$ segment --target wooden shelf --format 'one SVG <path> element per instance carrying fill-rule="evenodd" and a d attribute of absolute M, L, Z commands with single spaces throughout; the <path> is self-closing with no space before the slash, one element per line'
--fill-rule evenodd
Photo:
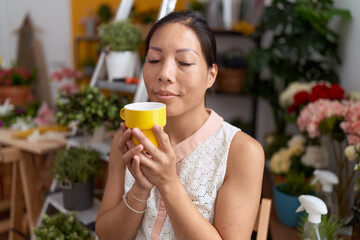
<path fill-rule="evenodd" d="M 127 93 L 135 93 L 138 85 L 136 84 L 128 84 L 124 82 L 110 82 L 106 80 L 99 80 L 96 82 L 96 86 L 101 89 L 105 89 L 113 91 L 119 91 Z"/>

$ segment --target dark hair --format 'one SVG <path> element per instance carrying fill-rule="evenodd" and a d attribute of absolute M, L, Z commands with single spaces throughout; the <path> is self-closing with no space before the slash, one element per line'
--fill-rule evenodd
<path fill-rule="evenodd" d="M 171 13 L 162 18 L 157 22 L 154 25 L 149 32 L 146 39 L 146 43 L 145 54 L 147 55 L 149 48 L 150 41 L 154 33 L 161 27 L 170 23 L 180 23 L 188 27 L 194 31 L 198 38 L 200 42 L 201 48 L 205 57 L 208 67 L 212 67 L 212 65 L 216 63 L 216 41 L 213 32 L 208 25 L 206 21 L 202 18 L 196 15 L 193 11 L 185 11 L 171 12 Z"/>

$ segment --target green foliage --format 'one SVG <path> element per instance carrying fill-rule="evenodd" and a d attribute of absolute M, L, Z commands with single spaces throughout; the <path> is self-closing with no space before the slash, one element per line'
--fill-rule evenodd
<path fill-rule="evenodd" d="M 278 186 L 278 189 L 282 192 L 289 195 L 295 196 L 299 196 L 305 194 L 310 194 L 313 190 L 309 182 L 305 180 L 305 178 L 304 173 L 300 172 L 301 173 L 293 172 L 289 172 L 286 177 L 286 184 Z"/>
<path fill-rule="evenodd" d="M 60 212 L 53 217 L 51 217 L 45 214 L 42 221 L 41 225 L 33 229 L 35 235 L 34 240 L 91 240 L 92 238 L 88 229 L 79 222 L 76 218 L 76 214 L 73 212 L 70 214 L 65 214 Z"/>
<path fill-rule="evenodd" d="M 124 104 L 122 102 L 114 93 L 108 97 L 105 97 L 98 88 L 88 87 L 84 87 L 79 92 L 71 94 L 60 92 L 57 99 L 56 114 L 57 120 L 60 125 L 66 126 L 74 121 L 78 121 L 78 127 L 90 133 L 99 128 L 100 125 L 105 124 L 106 127 L 110 129 L 115 129 L 119 128 L 121 119 L 119 113 Z"/>
<path fill-rule="evenodd" d="M 73 183 L 85 183 L 93 181 L 97 177 L 101 168 L 101 163 L 98 158 L 98 154 L 96 151 L 82 147 L 71 147 L 64 150 L 59 151 L 56 155 L 52 172 L 54 176 L 58 181 L 63 182 L 67 180 Z"/>
<path fill-rule="evenodd" d="M 290 159 L 291 163 L 289 174 L 297 173 L 301 173 L 304 174 L 304 177 L 307 178 L 312 176 L 314 171 L 314 168 L 309 166 L 307 166 L 301 163 L 301 157 L 305 154 L 303 153 L 299 155 L 292 155 Z"/>
<path fill-rule="evenodd" d="M 326 80 L 330 82 L 339 82 L 336 72 L 332 69 L 340 62 L 337 52 L 338 41 L 339 37 L 329 26 L 329 22 L 336 16 L 346 19 L 350 19 L 350 11 L 333 8 L 333 0 L 300 0 L 296 1 L 284 0 L 273 0 L 270 6 L 265 9 L 260 25 L 254 35 L 255 39 L 261 36 L 271 36 L 267 33 L 272 33 L 271 43 L 267 46 L 254 49 L 250 54 L 247 60 L 249 70 L 244 90 L 250 94 L 264 98 L 271 106 L 273 110 L 273 115 L 276 125 L 276 131 L 281 134 L 285 129 L 285 123 L 284 119 L 285 111 L 279 104 L 278 99 L 279 94 L 292 82 L 297 81 L 303 81 Z M 264 69 L 268 69 L 269 74 L 261 74 L 260 80 L 254 81 L 259 76 L 259 72 Z"/>
<path fill-rule="evenodd" d="M 105 23 L 109 22 L 110 18 L 111 20 L 112 14 L 110 7 L 106 4 L 101 4 L 99 8 L 98 9 L 97 14 L 100 19 L 101 23 Z"/>
<path fill-rule="evenodd" d="M 340 142 L 344 140 L 346 136 L 342 129 L 340 128 L 340 124 L 344 119 L 344 117 L 340 116 L 331 116 L 333 117 L 325 118 L 320 122 L 318 127 L 321 133 L 323 134 L 327 134 L 327 133 L 331 134 L 331 137 Z"/>
<path fill-rule="evenodd" d="M 197 0 L 193 0 L 192 2 L 191 0 L 190 7 L 191 9 L 195 11 L 204 12 L 206 9 L 206 4 L 202 2 Z"/>
<path fill-rule="evenodd" d="M 108 47 L 112 51 L 136 51 L 139 47 L 142 41 L 141 36 L 140 30 L 128 20 L 119 21 L 103 24 L 100 27 L 100 38 L 103 46 Z"/>
<path fill-rule="evenodd" d="M 338 218 L 333 217 L 335 216 L 329 215 L 331 216 L 326 215 L 322 215 L 322 224 L 325 230 L 326 235 L 328 240 L 333 239 L 341 240 L 345 239 L 345 238 L 338 236 L 340 235 L 340 231 L 339 231 L 343 225 L 343 222 Z M 297 226 L 297 234 L 302 240 L 303 236 L 304 225 L 307 220 L 308 216 L 307 213 L 304 214 L 300 216 L 300 220 Z"/>

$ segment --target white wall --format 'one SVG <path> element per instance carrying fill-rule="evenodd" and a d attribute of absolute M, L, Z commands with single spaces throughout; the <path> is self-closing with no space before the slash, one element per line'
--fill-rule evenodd
<path fill-rule="evenodd" d="M 8 62 L 16 60 L 17 52 L 18 36 L 12 32 L 21 26 L 26 13 L 30 14 L 33 24 L 42 29 L 42 33 L 36 33 L 36 37 L 42 41 L 48 73 L 51 74 L 52 70 L 60 65 L 69 65 L 71 62 L 71 55 L 72 53 L 70 41 L 71 40 L 70 33 L 70 21 L 69 0 L 0 0 L 0 55 L 4 61 Z"/>
<path fill-rule="evenodd" d="M 339 35 L 340 33 L 341 42 L 339 48 L 339 53 L 342 60 L 342 64 L 339 69 L 339 74 L 341 83 L 344 88 L 348 91 L 355 90 L 360 92 L 360 69 L 359 65 L 360 59 L 360 49 L 359 45 L 360 41 L 360 0 L 335 0 L 336 7 L 343 8 L 350 10 L 352 15 L 352 20 L 345 22 L 341 22 Z"/>

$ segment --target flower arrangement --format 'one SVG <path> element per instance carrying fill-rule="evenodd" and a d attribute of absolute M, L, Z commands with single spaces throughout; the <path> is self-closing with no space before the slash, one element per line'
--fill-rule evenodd
<path fill-rule="evenodd" d="M 339 182 L 336 191 L 340 216 L 345 216 L 346 212 L 346 196 L 350 187 L 350 185 L 354 176 L 354 173 L 350 173 L 349 167 L 350 165 L 349 161 L 356 160 L 354 148 L 360 143 L 360 101 L 355 102 L 350 100 L 344 100 L 342 101 L 326 99 L 319 99 L 308 104 L 302 109 L 296 122 L 298 127 L 309 139 L 314 140 L 321 138 L 326 138 L 330 145 L 331 155 L 334 157 L 338 172 Z M 347 142 L 350 146 L 345 149 L 345 155 L 343 144 L 344 140 L 347 140 Z M 359 161 L 358 157 L 356 163 L 360 162 Z"/>
<path fill-rule="evenodd" d="M 313 81 L 314 82 L 293 82 L 280 94 L 279 98 L 279 102 L 282 107 L 287 109 L 288 113 L 298 112 L 301 108 L 307 104 L 315 101 L 319 99 L 323 99 L 340 100 L 344 98 L 345 91 L 340 87 L 340 85 L 335 83 L 331 84 L 325 81 L 321 81 L 317 82 Z"/>
<path fill-rule="evenodd" d="M 324 164 L 320 153 L 320 159 L 319 159 L 317 150 L 316 152 L 309 150 L 309 146 L 305 148 L 306 144 L 306 139 L 301 135 L 294 135 L 287 143 L 287 147 L 283 147 L 272 155 L 269 165 L 270 171 L 276 175 L 280 175 L 285 176 L 289 174 L 292 175 L 301 173 L 305 174 L 305 177 L 310 177 L 315 167 Z"/>
<path fill-rule="evenodd" d="M 17 66 L 5 69 L 0 69 L 0 86 L 19 86 L 30 85 L 35 79 L 36 74 L 35 71 L 31 71 L 25 67 Z"/>
<path fill-rule="evenodd" d="M 81 79 L 83 75 L 82 73 L 74 69 L 66 67 L 63 67 L 61 70 L 55 71 L 51 74 L 51 78 L 56 82 L 60 84 L 60 90 L 66 93 L 71 94 L 78 90 L 78 85 L 76 84 L 76 80 Z"/>

